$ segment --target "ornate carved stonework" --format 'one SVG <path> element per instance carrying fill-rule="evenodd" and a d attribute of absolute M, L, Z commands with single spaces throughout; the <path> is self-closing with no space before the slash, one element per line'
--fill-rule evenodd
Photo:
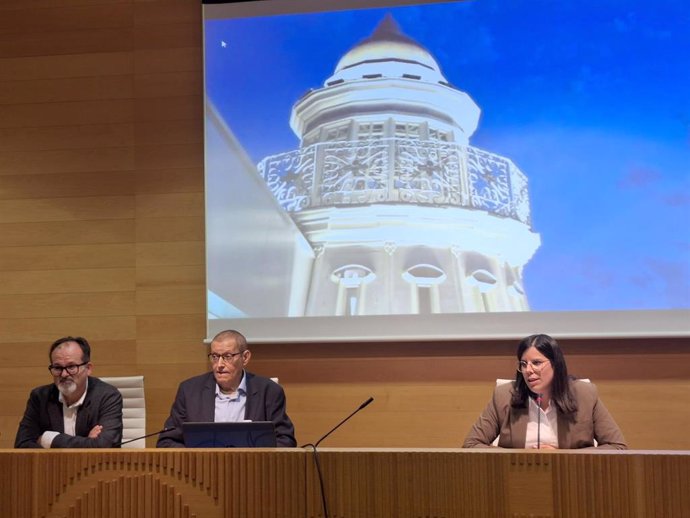
<path fill-rule="evenodd" d="M 257 169 L 279 203 L 287 212 L 298 212 L 308 208 L 343 205 L 356 205 L 388 202 L 471 208 L 514 219 L 528 225 L 531 223 L 526 176 L 508 159 L 474 147 L 445 142 L 392 137 L 359 141 L 317 143 L 297 150 L 265 158 L 259 164 Z"/>

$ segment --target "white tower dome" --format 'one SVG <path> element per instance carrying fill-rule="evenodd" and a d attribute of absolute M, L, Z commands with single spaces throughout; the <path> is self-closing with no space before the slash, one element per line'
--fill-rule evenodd
<path fill-rule="evenodd" d="M 391 15 L 387 15 L 370 36 L 359 43 L 344 55 L 337 64 L 334 74 L 325 81 L 324 87 L 308 93 L 294 105 L 290 123 L 293 130 L 300 139 L 310 141 L 309 136 L 315 135 L 321 127 L 336 124 L 357 114 L 358 118 L 381 119 L 394 115 L 396 119 L 408 121 L 422 121 L 445 135 L 450 135 L 446 140 L 467 144 L 478 125 L 480 109 L 467 94 L 453 87 L 443 75 L 437 62 L 426 49 L 402 33 Z"/>
<path fill-rule="evenodd" d="M 337 64 L 334 75 L 325 81 L 325 85 L 341 79 L 346 80 L 358 79 L 369 73 L 375 73 L 390 77 L 400 77 L 400 72 L 419 75 L 423 81 L 440 83 L 448 85 L 446 78 L 442 75 L 439 65 L 430 53 L 415 41 L 403 34 L 392 16 L 388 14 L 380 23 L 371 36 L 360 42 L 343 56 Z"/>

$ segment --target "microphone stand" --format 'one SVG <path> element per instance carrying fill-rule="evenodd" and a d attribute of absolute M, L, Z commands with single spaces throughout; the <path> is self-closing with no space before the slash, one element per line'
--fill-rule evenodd
<path fill-rule="evenodd" d="M 166 432 L 176 429 L 173 427 L 171 428 L 165 428 L 156 432 L 151 433 L 147 434 L 120 442 L 118 445 L 118 447 L 131 442 L 137 441 L 141 439 L 143 439 Z"/>
<path fill-rule="evenodd" d="M 325 492 L 323 476 L 317 450 L 318 445 L 331 434 L 356 414 L 370 404 L 374 399 L 373 397 L 369 397 L 365 402 L 360 405 L 357 409 L 340 422 L 314 444 L 309 443 L 301 446 L 303 448 L 310 446 L 313 448 L 315 466 L 316 468 L 319 481 L 324 518 L 329 518 L 329 514 Z"/>
<path fill-rule="evenodd" d="M 374 399 L 373 397 L 369 397 L 365 402 L 360 405 L 357 409 L 344 419 L 340 422 L 332 429 L 328 433 L 323 436 L 314 444 L 314 448 L 318 447 L 319 444 L 331 434 L 335 431 L 343 424 L 360 411 L 370 404 Z"/>
<path fill-rule="evenodd" d="M 541 393 L 540 392 L 537 396 L 536 401 L 538 408 L 538 418 L 537 422 L 538 426 L 537 435 L 537 449 L 540 449 L 540 431 L 541 411 L 542 397 L 543 397 Z"/>

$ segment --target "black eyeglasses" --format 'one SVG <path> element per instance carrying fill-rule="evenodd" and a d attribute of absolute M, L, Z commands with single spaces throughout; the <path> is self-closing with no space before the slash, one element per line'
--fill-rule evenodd
<path fill-rule="evenodd" d="M 75 375 L 79 370 L 79 368 L 85 365 L 90 362 L 83 362 L 83 363 L 76 365 L 61 366 L 55 365 L 49 365 L 48 369 L 53 376 L 61 376 L 63 371 L 67 371 L 68 375 Z"/>
<path fill-rule="evenodd" d="M 244 352 L 242 351 L 234 353 L 226 353 L 221 355 L 214 353 L 208 354 L 208 357 L 211 362 L 216 363 L 222 358 L 225 363 L 229 363 L 233 360 L 235 356 L 241 355 Z"/>

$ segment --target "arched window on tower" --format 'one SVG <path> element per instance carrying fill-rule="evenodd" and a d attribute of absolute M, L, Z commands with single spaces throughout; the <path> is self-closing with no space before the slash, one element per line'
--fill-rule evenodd
<path fill-rule="evenodd" d="M 411 306 L 412 313 L 419 314 L 441 313 L 439 286 L 447 279 L 446 273 L 438 267 L 428 264 L 419 264 L 411 267 L 402 274 L 402 278 L 411 285 L 412 290 L 411 297 Z"/>
<path fill-rule="evenodd" d="M 365 295 L 365 286 L 376 278 L 376 275 L 368 268 L 362 265 L 350 264 L 341 267 L 332 272 L 330 279 L 338 285 L 337 299 L 336 304 L 336 316 L 350 316 L 363 314 Z"/>
<path fill-rule="evenodd" d="M 507 287 L 506 291 L 511 305 L 510 309 L 516 311 L 528 311 L 529 309 L 524 289 L 521 280 L 520 269 L 516 267 L 514 268 L 507 265 L 505 267 L 505 274 Z"/>
<path fill-rule="evenodd" d="M 492 293 L 495 289 L 498 283 L 498 280 L 492 273 L 485 269 L 477 269 L 470 274 L 467 279 L 468 284 L 474 288 L 475 298 L 478 303 L 476 308 L 480 311 L 488 312 L 494 310 L 494 304 L 492 301 Z"/>

